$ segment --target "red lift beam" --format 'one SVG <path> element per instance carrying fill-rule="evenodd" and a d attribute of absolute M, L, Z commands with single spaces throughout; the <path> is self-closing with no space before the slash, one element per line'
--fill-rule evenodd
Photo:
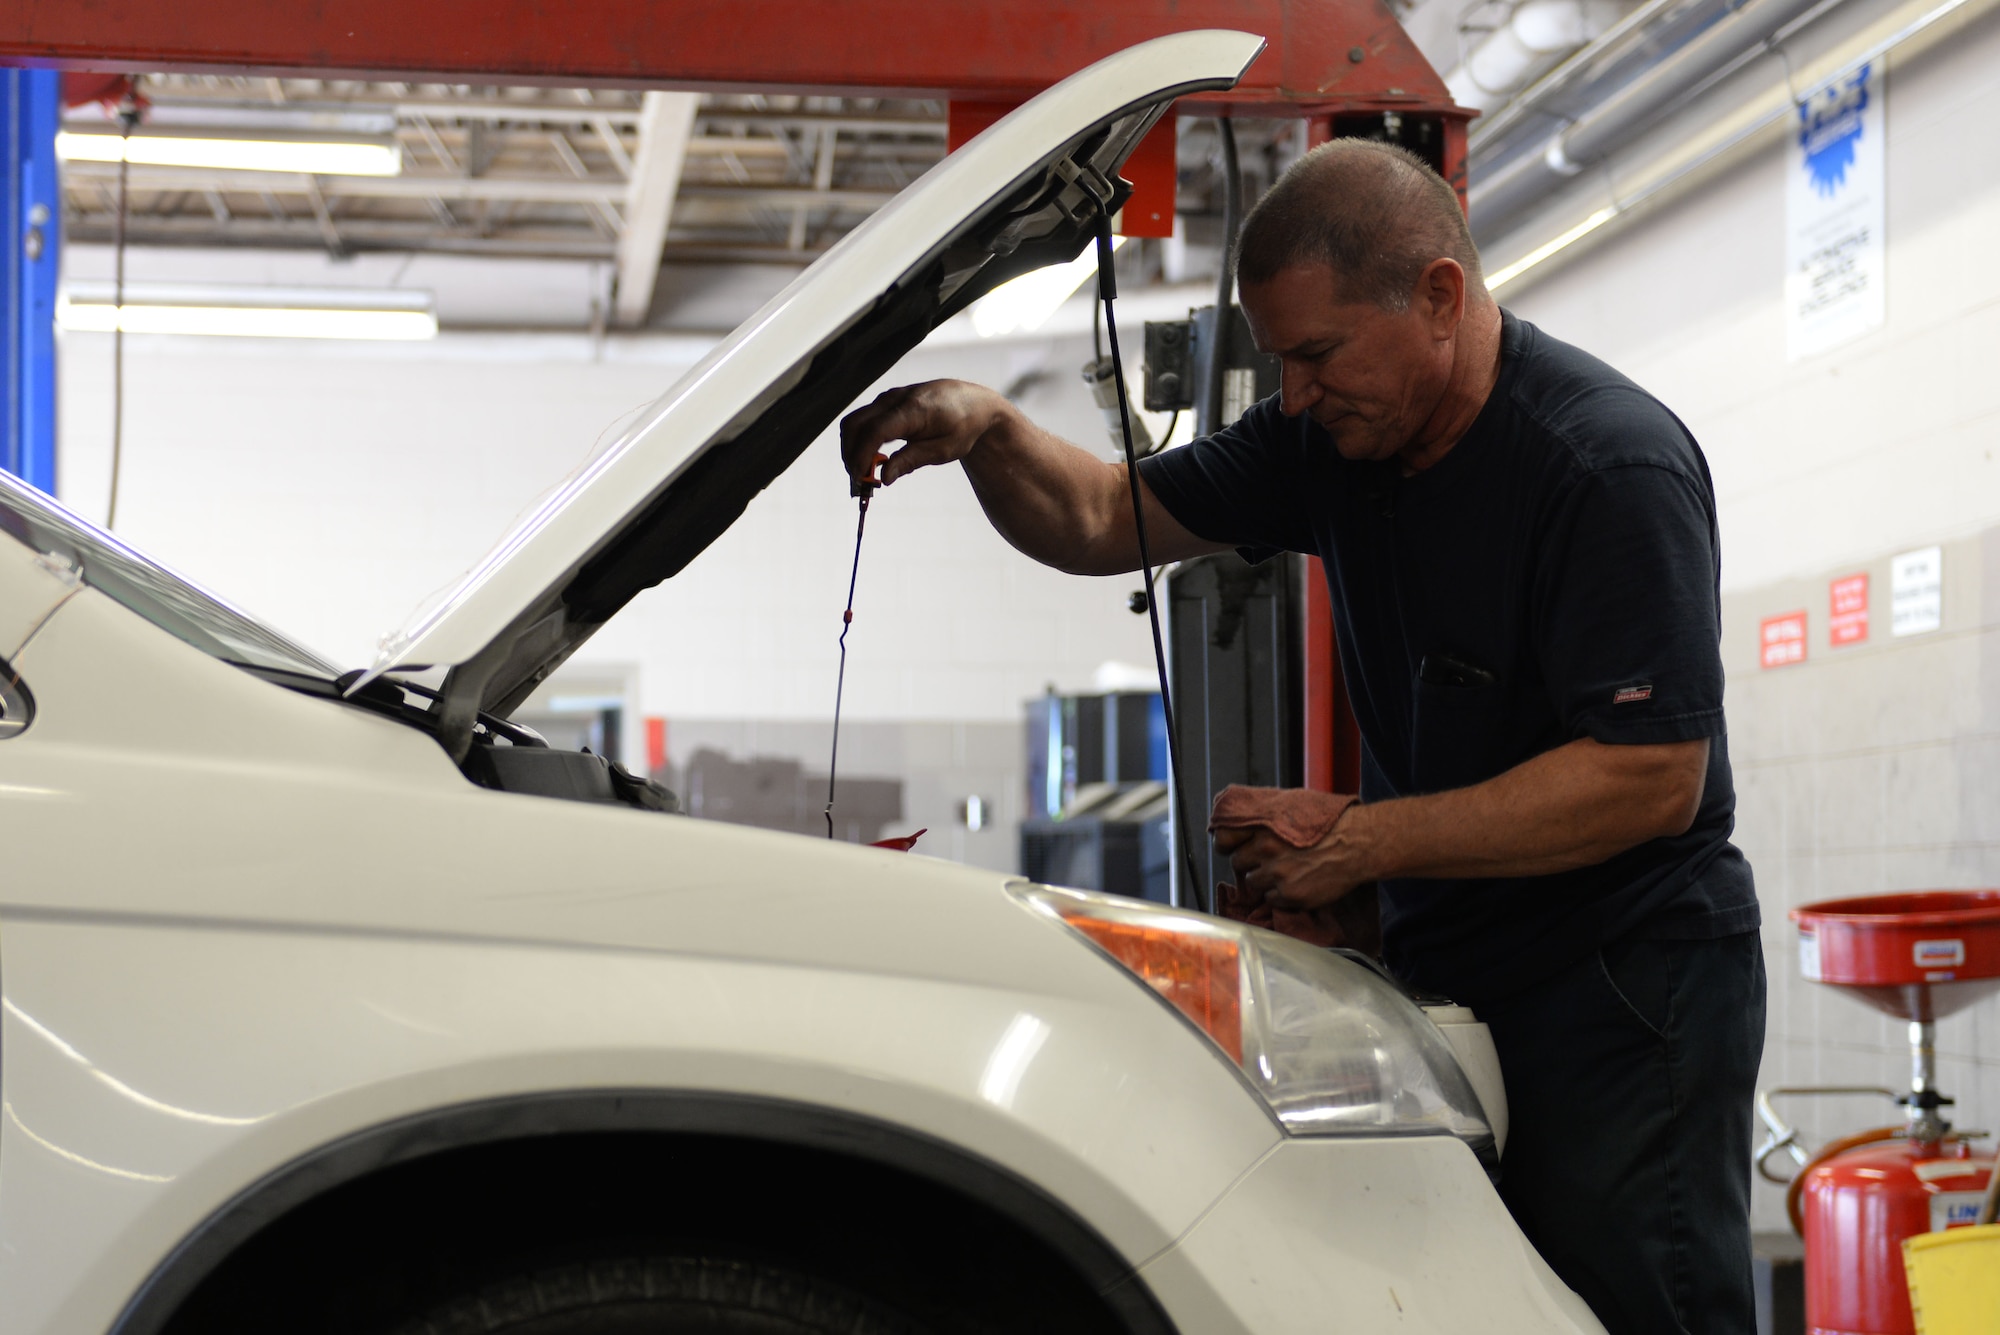
<path fill-rule="evenodd" d="M 319 4 L 273 5 L 267 0 L 204 0 L 198 4 L 151 4 L 136 0 L 7 0 L 0 4 L 0 62 L 128 72 L 181 71 L 429 81 L 539 83 L 957 97 L 983 101 L 1020 101 L 1104 56 L 1155 36 L 1202 28 L 1230 28 L 1262 34 L 1270 46 L 1235 90 L 1193 100 L 1246 115 L 1289 116 L 1375 110 L 1465 117 L 1382 0 L 1013 0 L 1009 3 L 946 3 L 939 0 L 678 0 L 597 0 L 566 6 L 531 0 L 330 0 Z"/>
<path fill-rule="evenodd" d="M 1264 35 L 1269 46 L 1234 90 L 1186 99 L 1188 112 L 1308 119 L 1313 141 L 1324 140 L 1338 117 L 1385 113 L 1436 118 L 1443 125 L 1443 171 L 1462 196 L 1466 111 L 1458 107 L 1383 0 L 1026 0 L 947 3 L 940 0 L 591 0 L 567 6 L 536 0 L 330 0 L 293 6 L 246 0 L 167 4 L 130 0 L 0 0 L 0 63 L 114 72 L 218 72 L 399 81 L 545 84 L 938 97 L 961 103 L 1014 104 L 1118 49 L 1171 32 L 1225 27 Z M 1359 740 L 1341 683 L 1323 583 L 1309 578 L 1306 618 L 1305 778 L 1311 788 L 1356 790 Z M 1161 205 L 1151 190 L 1133 202 L 1152 212 L 1126 221 L 1142 235 L 1159 226 Z"/>

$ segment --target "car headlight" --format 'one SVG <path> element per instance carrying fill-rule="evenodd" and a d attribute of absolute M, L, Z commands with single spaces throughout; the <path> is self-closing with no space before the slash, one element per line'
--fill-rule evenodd
<path fill-rule="evenodd" d="M 1017 886 L 1014 891 L 1024 902 L 1066 924 L 1162 999 L 1233 1062 L 1287 1130 L 1300 1135 L 1451 1134 L 1488 1153 L 1494 1137 L 1477 1095 L 1438 1028 L 1395 986 L 1358 964 L 1286 936 L 1204 915 L 1103 895 L 1038 886 Z"/>

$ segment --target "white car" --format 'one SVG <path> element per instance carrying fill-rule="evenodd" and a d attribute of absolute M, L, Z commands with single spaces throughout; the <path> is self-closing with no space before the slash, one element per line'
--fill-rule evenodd
<path fill-rule="evenodd" d="M 1184 911 L 1042 887 L 925 858 L 681 818 L 663 790 L 586 754 L 555 751 L 506 715 L 627 599 L 685 566 L 865 387 L 942 320 L 1008 276 L 1075 255 L 1122 196 L 1122 158 L 1179 94 L 1231 85 L 1262 45 L 1243 33 L 1201 32 L 1161 39 L 1106 60 L 1035 99 L 906 191 L 722 344 L 366 670 L 344 673 L 12 479 L 0 489 L 0 1332 L 744 1332 L 1570 1332 L 1602 1329 L 1526 1243 L 1490 1185 L 1504 1103 L 1485 1033 L 1462 1011 L 1426 1013 L 1369 969 L 1285 938 Z M 434 693 L 409 680 L 418 667 L 446 670 Z"/>

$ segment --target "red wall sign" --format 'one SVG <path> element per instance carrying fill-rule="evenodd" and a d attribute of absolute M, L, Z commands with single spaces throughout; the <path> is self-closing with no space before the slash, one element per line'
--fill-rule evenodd
<path fill-rule="evenodd" d="M 1807 613 L 1803 610 L 1762 619 L 1760 626 L 1760 661 L 1763 668 L 1771 668 L 1803 662 L 1806 657 L 1806 631 Z"/>
<path fill-rule="evenodd" d="M 1832 646 L 1840 646 L 1864 642 L 1868 639 L 1869 620 L 1868 601 L 1868 574 L 1861 573 L 1833 580 L 1830 585 L 1830 620 L 1829 639 Z"/>

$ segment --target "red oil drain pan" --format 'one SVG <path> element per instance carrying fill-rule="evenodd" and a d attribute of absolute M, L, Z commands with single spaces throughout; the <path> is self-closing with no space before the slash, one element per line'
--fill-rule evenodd
<path fill-rule="evenodd" d="M 1911 1021 L 1931 1022 L 2000 991 L 2000 889 L 1914 891 L 1821 901 L 1792 910 L 1789 916 L 1799 926 L 1801 971 L 1806 978 L 1839 987 L 1883 1011 Z"/>

